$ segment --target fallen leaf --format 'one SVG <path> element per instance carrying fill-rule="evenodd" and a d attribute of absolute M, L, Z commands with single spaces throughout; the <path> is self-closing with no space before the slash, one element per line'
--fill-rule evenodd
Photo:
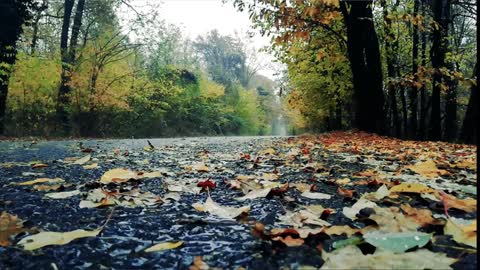
<path fill-rule="evenodd" d="M 22 245 L 25 250 L 35 250 L 46 246 L 53 245 L 63 245 L 67 244 L 76 239 L 88 237 L 93 237 L 97 236 L 100 232 L 100 230 L 88 231 L 80 229 L 68 232 L 43 232 L 23 238 L 18 242 L 18 245 Z"/>
<path fill-rule="evenodd" d="M 53 193 L 49 193 L 45 194 L 45 198 L 46 197 L 54 199 L 63 199 L 78 195 L 80 192 L 79 190 L 75 190 L 73 191 L 59 192 Z"/>
<path fill-rule="evenodd" d="M 243 201 L 249 199 L 263 198 L 267 196 L 270 193 L 271 189 L 272 188 L 263 188 L 265 189 L 254 190 L 241 197 L 235 198 L 235 200 Z"/>
<path fill-rule="evenodd" d="M 61 183 L 65 182 L 63 179 L 59 178 L 53 178 L 55 179 L 49 178 L 39 178 L 34 180 L 18 183 L 11 183 L 11 184 L 23 186 L 30 185 L 32 185 L 40 183 Z"/>
<path fill-rule="evenodd" d="M 378 231 L 368 232 L 369 233 L 364 234 L 365 241 L 378 248 L 386 249 L 395 253 L 402 253 L 409 249 L 416 247 L 420 248 L 426 245 L 430 240 L 433 235 L 425 233 L 414 231 L 391 233 L 383 233 Z"/>
<path fill-rule="evenodd" d="M 137 174 L 134 172 L 130 170 L 121 168 L 115 168 L 117 169 L 112 169 L 108 171 L 103 174 L 100 180 L 100 182 L 104 183 L 119 182 L 125 182 L 133 178 L 137 178 Z"/>
<path fill-rule="evenodd" d="M 422 209 L 414 208 L 408 205 L 404 204 L 403 203 L 400 207 L 405 213 L 407 217 L 414 219 L 420 226 L 425 226 L 431 224 L 440 224 L 438 223 L 440 222 L 433 218 L 432 213 L 429 209 Z"/>
<path fill-rule="evenodd" d="M 274 155 L 276 153 L 275 149 L 271 148 L 267 148 L 267 149 L 262 150 L 258 152 L 258 155 Z"/>
<path fill-rule="evenodd" d="M 64 185 L 34 185 L 33 188 L 38 191 L 55 191 L 62 187 Z"/>
<path fill-rule="evenodd" d="M 192 264 L 189 268 L 189 270 L 208 270 L 209 268 L 209 266 L 203 261 L 201 256 L 195 256 Z"/>
<path fill-rule="evenodd" d="M 32 169 L 33 168 L 35 169 L 48 167 L 48 165 L 43 163 L 36 163 L 32 165 Z"/>
<path fill-rule="evenodd" d="M 0 215 L 0 246 L 2 247 L 6 247 L 10 245 L 11 244 L 10 237 L 15 235 L 23 231 L 23 226 L 22 223 L 24 222 L 15 215 L 12 215 L 6 212 L 2 212 Z"/>
<path fill-rule="evenodd" d="M 279 236 L 280 237 L 274 237 L 273 236 L 272 241 L 279 241 L 283 243 L 289 247 L 295 247 L 300 246 L 304 244 L 304 240 L 300 238 L 293 238 L 293 237 L 289 235 L 284 238 Z"/>
<path fill-rule="evenodd" d="M 340 235 L 345 234 L 349 237 L 356 233 L 360 232 L 360 230 L 358 229 L 351 228 L 350 226 L 346 225 L 338 226 L 337 224 L 336 226 L 332 226 L 330 227 L 324 228 L 324 232 L 328 235 Z"/>
<path fill-rule="evenodd" d="M 390 190 L 390 192 L 396 192 L 401 193 L 405 192 L 412 193 L 431 193 L 435 192 L 435 190 L 424 185 L 419 183 L 401 183 L 401 184 L 393 186 Z"/>
<path fill-rule="evenodd" d="M 177 242 L 165 242 L 157 244 L 146 249 L 145 248 L 145 252 L 155 252 L 173 249 L 177 248 L 183 245 L 183 241 L 179 241 Z"/>
<path fill-rule="evenodd" d="M 301 193 L 301 196 L 311 199 L 330 199 L 331 197 L 331 195 L 317 192 L 304 191 L 306 192 Z"/>
<path fill-rule="evenodd" d="M 445 170 L 441 170 L 437 168 L 436 164 L 433 160 L 429 160 L 424 162 L 419 162 L 413 165 L 407 166 L 405 167 L 423 176 L 428 178 L 432 178 L 437 177 L 443 175 L 447 175 L 450 173 L 449 172 Z"/>
<path fill-rule="evenodd" d="M 84 169 L 94 169 L 99 168 L 98 163 L 94 163 L 92 164 L 91 164 L 83 166 Z"/>
<path fill-rule="evenodd" d="M 475 212 L 477 208 L 477 200 L 471 198 L 463 199 L 459 199 L 451 195 L 443 193 L 443 195 L 439 192 L 438 192 L 434 194 L 436 198 L 443 201 L 447 208 L 454 208 L 462 210 L 468 212 Z"/>
<path fill-rule="evenodd" d="M 356 190 L 341 189 L 343 188 L 338 187 L 337 191 L 339 195 L 344 196 L 342 197 L 352 198 L 355 191 Z"/>
<path fill-rule="evenodd" d="M 444 253 L 432 252 L 426 249 L 421 249 L 411 252 L 396 254 L 387 250 L 379 250 L 372 254 L 364 255 L 358 247 L 350 245 L 340 249 L 337 249 L 330 253 L 322 252 L 322 257 L 325 262 L 320 269 L 377 269 L 381 270 L 386 269 L 453 269 L 449 266 L 458 260 L 456 259 L 447 257 Z"/>
<path fill-rule="evenodd" d="M 204 165 L 206 164 L 202 162 L 198 163 L 197 163 L 192 166 L 192 169 L 198 172 L 209 172 L 209 170 L 208 166 Z"/>
<path fill-rule="evenodd" d="M 141 174 L 140 178 L 156 178 L 161 177 L 163 176 L 162 172 L 158 171 L 153 171 L 155 172 L 150 172 Z"/>
<path fill-rule="evenodd" d="M 202 181 L 197 183 L 197 187 L 200 187 L 205 189 L 207 188 L 211 189 L 215 189 L 216 187 L 216 183 L 211 181 L 212 180 L 205 180 L 207 181 Z"/>
<path fill-rule="evenodd" d="M 91 159 L 91 155 L 89 155 L 91 154 L 87 155 L 83 157 L 78 159 L 74 162 L 71 164 L 76 165 L 82 165 L 86 163 Z"/>
<path fill-rule="evenodd" d="M 468 220 L 468 225 L 461 225 L 458 218 L 456 222 L 450 218 L 447 222 L 444 228 L 444 234 L 448 235 L 452 235 L 455 242 L 460 243 L 476 248 L 477 246 L 477 224 L 476 220 Z"/>
<path fill-rule="evenodd" d="M 221 206 L 214 202 L 211 198 L 212 197 L 208 197 L 204 204 L 199 203 L 195 203 L 192 205 L 197 211 L 204 212 L 208 212 L 219 217 L 228 219 L 232 219 L 244 213 L 248 213 L 249 209 L 250 211 L 250 206 L 246 206 L 238 208 L 225 206 Z"/>
<path fill-rule="evenodd" d="M 352 220 L 354 220 L 357 218 L 356 216 L 361 209 L 366 208 L 373 208 L 377 206 L 377 204 L 368 200 L 364 199 L 365 198 L 360 198 L 355 204 L 350 207 L 344 207 L 343 209 L 343 213 L 344 215 Z"/>
<path fill-rule="evenodd" d="M 274 173 L 263 173 L 261 177 L 259 178 L 262 179 L 270 181 L 275 181 L 279 179 L 279 175 Z"/>

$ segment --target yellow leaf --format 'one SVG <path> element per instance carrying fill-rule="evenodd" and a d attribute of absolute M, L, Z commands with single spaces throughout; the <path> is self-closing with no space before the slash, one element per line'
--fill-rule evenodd
<path fill-rule="evenodd" d="M 206 164 L 202 162 L 200 162 L 195 164 L 190 168 L 198 172 L 209 172 L 209 169 L 207 165 L 206 167 Z"/>
<path fill-rule="evenodd" d="M 208 212 L 214 215 L 224 218 L 228 219 L 232 219 L 242 214 L 243 213 L 247 213 L 250 209 L 250 205 L 238 208 L 225 206 L 221 206 L 216 203 L 209 197 L 208 197 L 204 204 L 199 203 L 195 203 L 192 205 L 197 211 L 204 212 Z"/>
<path fill-rule="evenodd" d="M 453 167 L 457 168 L 464 169 L 476 170 L 476 163 L 474 159 L 472 158 L 468 159 L 465 159 L 453 165 Z"/>
<path fill-rule="evenodd" d="M 441 175 L 445 175 L 450 173 L 444 170 L 438 169 L 434 161 L 432 160 L 428 160 L 428 161 L 416 163 L 416 164 L 409 166 L 405 167 L 423 176 L 430 178 L 437 177 Z"/>
<path fill-rule="evenodd" d="M 472 221 L 469 225 L 463 225 L 455 223 L 452 219 L 448 219 L 448 220 L 444 228 L 444 234 L 452 235 L 455 242 L 471 246 L 476 248 L 477 246 L 476 219 Z"/>
<path fill-rule="evenodd" d="M 277 152 L 272 148 L 268 148 L 263 150 L 262 150 L 257 153 L 260 155 L 273 155 Z"/>
<path fill-rule="evenodd" d="M 23 238 L 18 243 L 18 245 L 22 245 L 25 250 L 35 250 L 41 248 L 45 246 L 54 245 L 63 245 L 67 244 L 76 239 L 88 237 L 93 237 L 97 236 L 100 232 L 100 230 L 88 231 L 79 229 L 74 231 L 68 232 L 41 232 L 37 234 Z"/>
<path fill-rule="evenodd" d="M 40 183 L 56 183 L 65 182 L 63 179 L 59 178 L 53 178 L 55 179 L 47 178 L 39 178 L 34 180 L 18 183 L 12 183 L 12 184 L 24 186 L 27 185 L 32 185 Z"/>
<path fill-rule="evenodd" d="M 390 190 L 390 192 L 396 192 L 401 193 L 405 192 L 414 193 L 432 193 L 436 191 L 422 184 L 416 183 L 402 183 L 399 185 L 393 186 Z"/>
<path fill-rule="evenodd" d="M 172 249 L 174 249 L 183 245 L 183 241 L 179 241 L 177 242 L 166 242 L 160 243 L 146 249 L 145 252 L 155 252 L 167 250 Z"/>
<path fill-rule="evenodd" d="M 84 169 L 95 169 L 99 167 L 98 164 L 99 163 L 94 163 L 92 164 L 83 166 Z"/>
<path fill-rule="evenodd" d="M 100 181 L 103 183 L 118 182 L 125 182 L 132 178 L 137 178 L 137 174 L 134 172 L 126 169 L 120 168 L 116 168 L 118 169 L 113 169 L 106 172 L 105 172 Z"/>
<path fill-rule="evenodd" d="M 32 165 L 32 168 L 41 168 L 48 167 L 48 165 L 46 164 L 40 163 L 36 163 Z"/>

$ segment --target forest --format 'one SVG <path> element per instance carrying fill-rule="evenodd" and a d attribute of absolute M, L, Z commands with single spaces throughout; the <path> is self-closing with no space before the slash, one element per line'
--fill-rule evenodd
<path fill-rule="evenodd" d="M 248 35 L 223 36 L 214 30 L 193 40 L 182 35 L 182 29 L 159 19 L 153 8 L 143 13 L 134 9 L 127 0 L 86 1 L 34 0 L 27 1 L 5 0 L 1 24 L 8 28 L 1 40 L 1 58 L 0 133 L 9 136 L 71 136 L 106 137 L 198 135 L 272 135 L 272 121 L 281 113 L 286 117 L 290 134 L 355 128 L 361 130 L 401 138 L 474 143 L 476 138 L 477 96 L 476 3 L 472 0 L 341 1 L 331 0 L 299 1 L 237 0 L 224 2 L 248 13 L 255 29 L 273 41 L 267 49 L 283 66 L 275 82 L 257 73 L 264 63 L 250 46 Z M 128 23 L 121 13 L 121 6 L 130 8 Z M 275 104 L 276 95 L 281 97 L 282 104 Z"/>
<path fill-rule="evenodd" d="M 9 136 L 24 136 L 57 137 L 65 136 L 88 137 L 142 137 L 192 135 L 265 135 L 271 133 L 271 120 L 276 111 L 273 95 L 274 82 L 256 72 L 264 65 L 248 44 L 248 37 L 224 36 L 214 30 L 194 40 L 185 37 L 179 27 L 169 24 L 158 18 L 158 14 L 152 10 L 137 11 L 124 0 L 86 1 L 61 1 L 57 0 L 23 1 L 2 1 L 2 24 L 11 28 L 7 36 L 2 33 L 1 50 L 2 83 L 0 105 L 0 133 Z M 121 15 L 120 10 L 124 6 L 132 16 Z"/>

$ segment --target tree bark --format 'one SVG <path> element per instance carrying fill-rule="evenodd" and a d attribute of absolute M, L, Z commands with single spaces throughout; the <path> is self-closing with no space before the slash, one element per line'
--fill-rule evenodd
<path fill-rule="evenodd" d="M 372 5 L 373 1 L 355 1 L 341 1 L 340 5 L 347 30 L 347 47 L 349 59 L 353 77 L 353 81 L 354 91 L 353 95 L 354 127 L 369 132 L 384 133 L 385 127 L 383 82 L 381 66 L 379 45 L 373 22 Z"/>
<path fill-rule="evenodd" d="M 478 110 L 478 85 L 472 84 L 470 96 L 469 101 L 460 135 L 460 141 L 467 143 L 474 144 L 477 142 L 477 138 Z M 474 77 L 477 76 L 477 82 L 479 77 L 478 70 L 478 62 L 477 62 L 474 69 Z"/>
<path fill-rule="evenodd" d="M 71 64 L 69 60 L 68 43 L 69 30 L 72 11 L 74 4 L 74 0 L 65 0 L 64 5 L 64 11 L 62 27 L 60 41 L 60 47 L 62 67 L 61 78 L 61 83 L 58 94 L 57 101 L 57 109 L 56 107 L 57 120 L 60 125 L 65 136 L 70 132 L 69 116 L 67 110 L 67 105 L 69 102 L 69 96 L 70 88 L 69 84 L 71 80 Z"/>
<path fill-rule="evenodd" d="M 15 64 L 17 51 L 16 43 L 22 32 L 22 25 L 30 16 L 29 10 L 28 10 L 32 3 L 31 1 L 4 0 L 1 4 L 0 13 L 0 29 L 1 33 L 0 38 L 0 135 L 5 134 L 5 118 L 8 93 L 8 85 L 13 65 Z"/>
<path fill-rule="evenodd" d="M 408 136 L 410 139 L 414 139 L 416 135 L 417 129 L 417 118 L 418 98 L 418 94 L 417 85 L 414 83 L 411 88 L 409 93 L 410 105 L 410 113 L 408 129 Z M 418 78 L 417 71 L 418 73 L 418 48 L 419 42 L 418 25 L 415 23 L 413 26 L 413 38 L 412 36 L 413 41 L 412 52 L 412 72 L 414 75 L 414 82 L 417 82 Z M 419 0 L 414 0 L 414 10 L 413 15 L 415 18 L 418 14 L 419 4 Z"/>
<path fill-rule="evenodd" d="M 426 125 L 427 111 L 427 107 L 426 86 L 424 82 L 422 82 L 422 86 L 420 90 L 420 111 L 419 128 L 417 134 L 417 139 L 424 140 L 426 137 Z M 427 36 L 425 31 L 423 29 L 421 36 L 421 45 L 422 43 L 421 49 L 422 67 L 426 67 L 426 60 L 427 62 L 426 56 Z M 421 6 L 422 8 L 422 17 L 425 17 L 426 13 L 427 4 L 423 0 Z"/>
<path fill-rule="evenodd" d="M 434 0 L 432 3 L 433 18 L 439 25 L 438 27 L 434 27 L 432 38 L 431 58 L 432 66 L 434 70 L 433 81 L 433 86 L 431 100 L 430 127 L 429 125 L 429 139 L 434 140 L 442 140 L 441 110 L 441 90 L 444 82 L 442 73 L 439 68 L 445 67 L 445 58 L 448 44 L 446 39 L 448 32 L 448 19 L 446 16 L 446 11 L 449 7 L 449 0 Z"/>
<path fill-rule="evenodd" d="M 388 10 L 386 5 L 386 1 L 382 1 L 381 4 L 383 11 L 383 17 L 385 24 L 385 46 L 387 66 L 387 74 L 389 78 L 394 78 L 396 74 L 395 70 L 396 58 L 396 54 L 398 47 L 398 39 L 396 39 L 395 35 L 391 27 L 391 20 L 388 15 L 389 15 Z M 397 104 L 396 95 L 396 88 L 394 82 L 388 82 L 387 86 L 388 96 L 388 100 L 389 116 L 388 123 L 390 127 L 389 129 L 390 135 L 397 137 L 401 137 L 401 125 L 399 120 Z"/>

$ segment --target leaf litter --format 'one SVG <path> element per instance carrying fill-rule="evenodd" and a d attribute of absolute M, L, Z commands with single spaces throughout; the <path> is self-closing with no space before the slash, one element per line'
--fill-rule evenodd
<path fill-rule="evenodd" d="M 3 212 L 0 221 L 0 243 L 8 248 L 0 254 L 0 258 L 7 263 L 15 258 L 23 268 L 33 267 L 30 261 L 18 258 L 17 246 L 27 250 L 40 249 L 60 267 L 66 267 L 69 262 L 56 257 L 54 251 L 69 248 L 97 256 L 77 257 L 84 263 L 96 263 L 109 254 L 136 254 L 136 260 L 122 259 L 108 263 L 106 267 L 131 268 L 137 262 L 146 267 L 178 267 L 178 255 L 191 254 L 190 260 L 180 262 L 183 268 L 201 269 L 210 266 L 222 268 L 294 267 L 299 265 L 325 269 L 354 269 L 368 266 L 372 269 L 396 268 L 427 269 L 455 269 L 467 265 L 476 269 L 476 261 L 467 261 L 476 251 L 476 197 L 471 196 L 476 184 L 476 147 L 443 143 L 404 141 L 364 133 L 336 132 L 313 136 L 303 136 L 284 139 L 257 139 L 208 143 L 202 139 L 178 140 L 171 144 L 159 145 L 139 141 L 137 146 L 99 143 L 79 159 L 66 159 L 79 154 L 64 150 L 60 163 L 42 156 L 44 161 L 23 162 L 32 170 L 26 172 L 24 166 L 3 166 L 0 175 L 4 190 L 1 194 L 0 203 L 9 212 Z M 116 210 L 108 225 L 99 229 L 95 225 L 104 220 L 114 206 Z M 39 234 L 33 230 L 24 236 L 25 227 L 39 226 Z M 109 252 L 97 253 L 101 246 L 110 246 Z M 36 257 L 35 253 L 22 253 L 21 258 Z M 22 164 L 11 160 L 0 160 L 4 164 Z M 154 265 L 148 262 L 152 255 L 158 259 Z M 132 229 L 139 232 L 134 235 L 126 232 Z M 32 210 L 43 215 L 28 215 Z M 33 176 L 45 177 L 31 180 Z M 69 164 L 81 165 L 64 167 Z"/>

